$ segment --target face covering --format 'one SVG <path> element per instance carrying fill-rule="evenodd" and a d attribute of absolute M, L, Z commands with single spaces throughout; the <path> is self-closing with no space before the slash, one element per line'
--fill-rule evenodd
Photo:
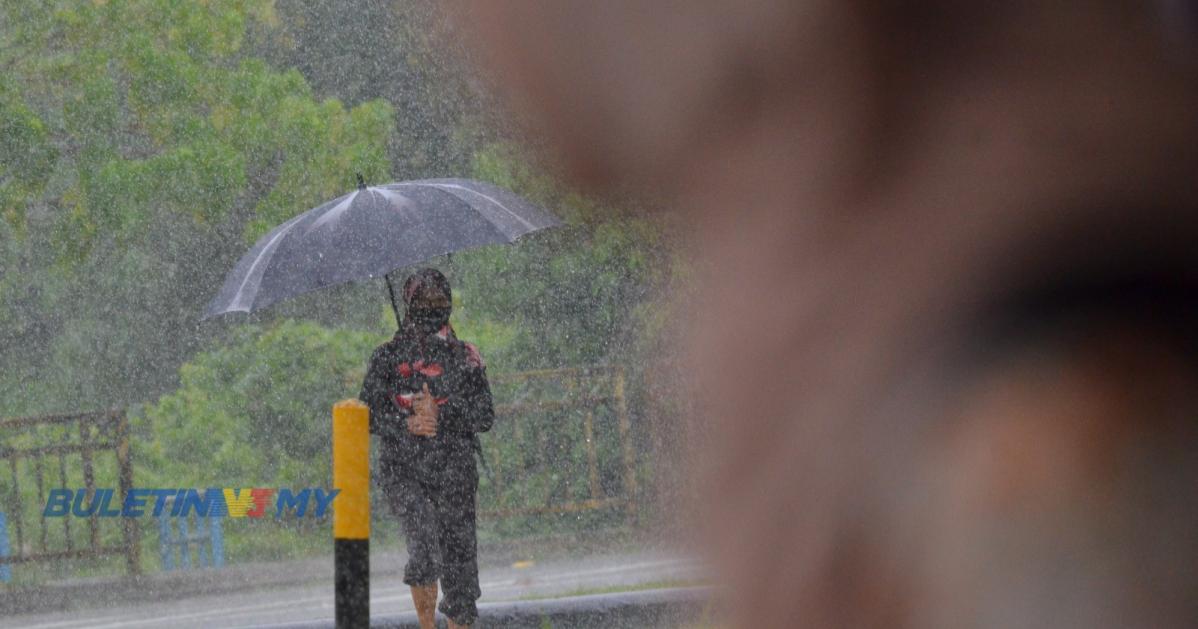
<path fill-rule="evenodd" d="M 408 315 L 418 331 L 426 335 L 430 335 L 439 331 L 444 325 L 448 323 L 451 307 L 428 307 L 424 308 L 410 308 Z"/>

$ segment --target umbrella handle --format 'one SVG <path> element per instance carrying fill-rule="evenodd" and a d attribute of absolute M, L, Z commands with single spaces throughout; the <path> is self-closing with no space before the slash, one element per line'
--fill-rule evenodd
<path fill-rule="evenodd" d="M 400 312 L 396 301 L 395 294 L 389 272 L 384 275 L 386 281 L 392 307 L 395 315 L 397 326 L 397 330 L 400 328 L 402 324 Z"/>

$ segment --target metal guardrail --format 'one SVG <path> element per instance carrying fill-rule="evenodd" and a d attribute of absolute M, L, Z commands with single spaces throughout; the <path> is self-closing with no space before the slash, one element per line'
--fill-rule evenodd
<path fill-rule="evenodd" d="M 623 367 L 601 365 L 586 367 L 538 370 L 495 375 L 491 379 L 492 389 L 501 389 L 507 384 L 551 383 L 557 395 L 538 395 L 529 400 L 504 401 L 497 395 L 495 432 L 511 430 L 510 437 L 517 443 L 524 443 L 528 414 L 550 413 L 560 416 L 581 413 L 582 429 L 581 441 L 585 450 L 587 498 L 510 508 L 485 508 L 486 496 L 480 496 L 480 516 L 501 518 L 522 515 L 577 512 L 613 508 L 623 508 L 630 523 L 636 519 L 636 497 L 638 492 L 635 449 L 626 395 L 626 375 Z M 614 422 L 621 468 L 621 493 L 605 491 L 600 481 L 601 458 L 597 435 L 597 414 L 606 409 Z M 505 460 L 500 443 L 505 436 L 492 434 L 484 443 L 484 454 L 490 463 L 492 491 L 501 495 L 508 486 L 522 481 L 525 453 L 517 449 L 513 460 Z"/>
<path fill-rule="evenodd" d="M 0 513 L 0 558 L 5 558 L 9 556 L 10 552 L 7 527 L 7 519 L 5 513 Z M 7 583 L 11 581 L 11 566 L 6 563 L 0 563 L 0 582 Z"/>
<path fill-rule="evenodd" d="M 174 517 L 167 515 L 171 512 L 175 499 L 173 495 L 167 499 L 161 514 L 158 518 L 159 532 L 159 549 L 160 561 L 163 571 L 170 571 L 180 568 L 186 570 L 192 568 L 192 552 L 194 547 L 196 563 L 199 567 L 221 568 L 224 564 L 224 544 L 222 522 L 223 516 L 200 516 L 193 513 L 183 517 Z"/>
<path fill-rule="evenodd" d="M 496 395 L 497 428 L 484 442 L 484 453 L 491 467 L 489 495 L 480 495 L 480 516 L 496 518 L 621 508 L 630 522 L 636 521 L 638 488 L 636 453 L 626 395 L 626 375 L 622 366 L 597 366 L 541 370 L 493 375 L 492 388 L 513 388 L 517 395 Z M 110 454 L 114 458 L 119 494 L 113 497 L 122 504 L 133 483 L 128 421 L 124 409 L 0 420 L 0 512 L 5 515 L 9 551 L 0 551 L 0 571 L 10 571 L 14 565 L 123 556 L 128 574 L 140 574 L 139 529 L 134 518 L 65 517 L 48 519 L 43 510 L 49 486 L 82 487 L 85 500 L 90 504 L 97 492 L 97 465 Z M 586 495 L 517 506 L 487 506 L 506 491 L 525 482 L 529 470 L 524 459 L 541 454 L 511 447 L 506 458 L 501 443 L 508 437 L 521 444 L 536 428 L 530 418 L 547 413 L 568 423 L 559 425 L 549 424 L 551 432 L 572 432 L 570 439 L 584 451 L 585 464 L 571 471 L 581 474 Z M 164 567 L 176 563 L 165 559 L 163 548 L 181 550 L 200 540 L 194 536 L 221 537 L 211 522 L 194 532 L 184 522 L 178 535 L 167 530 L 159 541 Z M 221 565 L 210 544 L 206 560 L 197 557 L 197 562 Z M 106 525 L 120 527 L 119 536 L 101 531 Z M 521 387 L 543 390 L 520 393 Z"/>
<path fill-rule="evenodd" d="M 61 560 L 123 556 L 128 574 L 140 574 L 138 531 L 134 521 L 128 518 L 117 518 L 113 525 L 120 527 L 120 542 L 103 540 L 100 520 L 94 512 L 87 520 L 84 531 L 72 530 L 72 517 L 56 518 L 62 527 L 52 526 L 44 512 L 47 484 L 56 482 L 59 487 L 83 487 L 88 503 L 95 499 L 97 467 L 109 452 L 113 456 L 121 502 L 132 487 L 128 421 L 124 409 L 0 420 L 0 509 L 6 513 L 11 552 L 0 556 L 0 567 Z"/>

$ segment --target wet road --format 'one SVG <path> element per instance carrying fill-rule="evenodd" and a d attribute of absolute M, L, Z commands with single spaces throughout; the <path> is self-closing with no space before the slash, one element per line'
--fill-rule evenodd
<path fill-rule="evenodd" d="M 87 627 L 106 629 L 121 627 L 168 627 L 172 629 L 199 627 L 258 627 L 333 618 L 333 600 L 332 583 L 212 595 L 206 595 L 168 601 L 127 604 L 115 607 L 24 615 L 0 619 L 0 627 L 26 627 L 40 629 L 73 629 Z M 700 580 L 705 576 L 701 566 L 693 560 L 644 553 L 640 554 L 591 557 L 573 560 L 559 559 L 545 563 L 486 568 L 480 574 L 483 596 L 480 602 L 493 602 L 568 595 L 619 587 L 635 588 L 651 584 Z M 408 590 L 397 575 L 380 578 L 377 574 L 372 580 L 371 615 L 385 615 L 411 610 L 412 605 Z"/>

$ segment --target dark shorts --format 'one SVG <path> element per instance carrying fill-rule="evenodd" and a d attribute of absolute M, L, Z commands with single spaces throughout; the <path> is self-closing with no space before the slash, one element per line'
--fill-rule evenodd
<path fill-rule="evenodd" d="M 462 463 L 446 467 L 432 478 L 416 480 L 416 474 L 402 474 L 387 480 L 384 491 L 393 512 L 400 521 L 406 538 L 409 558 L 404 570 L 404 583 L 413 586 L 429 585 L 440 581 L 443 597 L 438 609 L 457 624 L 471 625 L 477 617 L 476 601 L 481 595 L 478 577 L 476 527 L 476 498 L 478 478 L 472 455 L 468 464 Z"/>

